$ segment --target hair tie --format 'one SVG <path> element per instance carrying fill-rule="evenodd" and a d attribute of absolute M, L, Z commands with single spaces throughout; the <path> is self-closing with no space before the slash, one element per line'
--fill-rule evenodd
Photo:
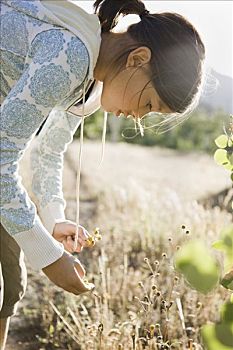
<path fill-rule="evenodd" d="M 151 13 L 149 11 L 145 9 L 146 10 L 142 10 L 144 11 L 140 14 L 139 15 L 139 16 L 142 20 L 142 18 L 149 15 Z"/>

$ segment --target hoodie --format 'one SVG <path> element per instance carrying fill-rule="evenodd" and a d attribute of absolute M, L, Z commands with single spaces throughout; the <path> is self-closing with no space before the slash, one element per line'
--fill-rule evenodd
<path fill-rule="evenodd" d="M 64 210 L 65 206 L 62 191 L 62 177 L 63 155 L 76 130 L 85 117 L 99 108 L 102 84 L 93 81 L 93 72 L 98 56 L 100 44 L 100 26 L 96 15 L 90 15 L 73 4 L 63 1 L 48 1 L 3 0 L 1 6 L 1 56 L 2 60 L 1 71 L 1 189 L 1 223 L 7 231 L 16 241 L 24 252 L 32 266 L 36 269 L 40 269 L 51 264 L 62 256 L 64 249 L 62 245 L 53 238 L 51 234 L 56 220 L 65 220 Z M 34 137 L 38 129 L 45 120 L 45 124 L 41 133 L 38 138 L 36 147 L 32 156 L 32 165 L 33 173 L 32 186 L 37 203 L 32 202 L 21 182 L 18 172 L 18 164 L 28 146 Z M 89 97 L 83 106 L 83 96 L 89 88 Z M 77 106 L 71 111 L 74 104 Z M 76 103 L 81 100 L 81 105 Z"/>

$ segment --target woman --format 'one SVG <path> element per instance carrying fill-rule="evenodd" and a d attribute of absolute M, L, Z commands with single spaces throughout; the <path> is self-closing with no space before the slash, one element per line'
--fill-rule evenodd
<path fill-rule="evenodd" d="M 93 285 L 83 282 L 84 270 L 81 263 L 63 249 L 73 252 L 73 239 L 76 234 L 76 224 L 66 220 L 64 212 L 65 204 L 62 192 L 62 164 L 63 154 L 82 120 L 102 106 L 105 111 L 112 112 L 117 116 L 122 113 L 126 116 L 130 115 L 138 121 L 149 112 L 169 113 L 178 118 L 186 116 L 198 102 L 203 75 L 203 65 L 205 54 L 204 46 L 196 29 L 182 16 L 172 13 L 150 14 L 140 0 L 97 0 L 94 5 L 96 14 L 90 15 L 75 5 L 67 1 L 49 1 L 2 0 L 1 13 L 1 58 L 1 101 L 2 105 L 1 140 L 1 183 L 2 193 L 1 216 L 1 237 L 4 253 L 1 262 L 3 274 L 5 294 L 1 313 L 2 327 L 6 331 L 9 318 L 15 311 L 17 301 L 21 298 L 25 289 L 25 269 L 22 259 L 22 249 L 32 266 L 43 271 L 55 284 L 75 294 L 79 294 L 92 289 Z M 37 147 L 32 157 L 33 180 L 32 185 L 37 206 L 31 201 L 21 183 L 18 174 L 18 162 L 38 129 L 46 119 L 44 127 L 38 138 Z M 120 14 L 138 14 L 141 20 L 128 28 L 127 32 L 121 33 L 112 32 Z M 5 300 L 9 300 L 11 274 L 7 268 L 10 255 L 19 287 L 15 290 L 12 304 L 7 306 Z M 77 251 L 81 250 L 89 236 L 88 232 L 80 226 Z"/>

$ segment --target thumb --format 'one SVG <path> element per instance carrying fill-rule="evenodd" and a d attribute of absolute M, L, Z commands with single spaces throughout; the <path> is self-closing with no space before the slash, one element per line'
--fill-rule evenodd
<path fill-rule="evenodd" d="M 85 275 L 85 271 L 83 267 L 78 259 L 75 259 L 74 264 L 75 268 L 79 275 L 82 279 L 82 282 L 85 288 L 90 291 L 91 289 L 92 291 L 95 287 L 96 286 L 92 283 L 87 282 L 89 281 L 85 281 L 85 279 L 83 279 Z"/>
<path fill-rule="evenodd" d="M 77 272 L 82 279 L 84 278 L 85 274 L 85 270 L 84 268 L 78 259 L 76 258 L 74 261 L 74 265 Z"/>

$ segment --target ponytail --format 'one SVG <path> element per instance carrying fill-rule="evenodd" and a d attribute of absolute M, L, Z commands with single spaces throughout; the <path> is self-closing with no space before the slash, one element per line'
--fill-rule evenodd
<path fill-rule="evenodd" d="M 108 32 L 116 26 L 120 15 L 136 14 L 140 16 L 143 13 L 147 12 L 144 3 L 140 0 L 96 0 L 94 4 L 94 12 L 98 15 L 102 29 L 102 32 Z"/>

